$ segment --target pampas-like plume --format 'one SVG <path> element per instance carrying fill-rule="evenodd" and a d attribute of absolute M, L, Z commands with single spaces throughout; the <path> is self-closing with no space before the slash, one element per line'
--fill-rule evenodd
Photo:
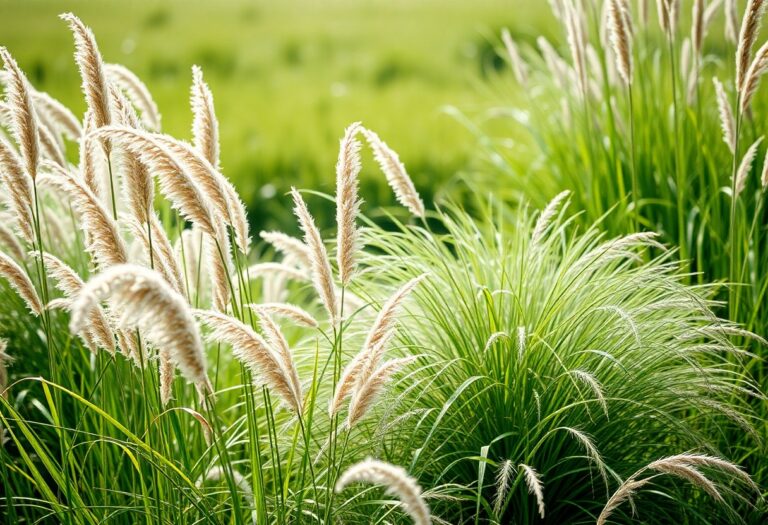
<path fill-rule="evenodd" d="M 90 28 L 86 27 L 80 19 L 71 13 L 64 13 L 59 17 L 68 23 L 74 36 L 75 44 L 75 60 L 78 65 L 82 79 L 82 89 L 85 95 L 87 106 L 91 110 L 95 128 L 99 128 L 111 124 L 111 117 L 109 91 L 105 74 L 103 61 L 94 36 Z"/>
<path fill-rule="evenodd" d="M 36 291 L 33 284 L 23 269 L 5 253 L 0 252 L 0 276 L 4 277 L 25 302 L 29 310 L 36 316 L 40 315 L 43 309 L 42 304 Z"/>
<path fill-rule="evenodd" d="M 763 162 L 763 166 L 760 179 L 762 188 L 765 189 L 768 187 L 768 152 L 767 152 Z"/>
<path fill-rule="evenodd" d="M 201 154 L 214 168 L 219 169 L 219 128 L 214 107 L 212 94 L 208 85 L 204 82 L 202 70 L 199 66 L 192 66 L 193 79 L 190 101 L 194 117 L 192 130 L 194 146 Z"/>
<path fill-rule="evenodd" d="M 111 306 L 110 311 L 117 316 L 118 325 L 124 328 L 140 329 L 143 337 L 162 352 L 168 352 L 184 376 L 203 391 L 210 391 L 211 387 L 206 374 L 207 367 L 202 342 L 190 309 L 184 298 L 170 287 L 159 273 L 137 265 L 125 264 L 112 267 L 90 279 L 72 301 L 70 331 L 78 334 L 87 322 L 89 313 L 102 301 L 109 300 Z"/>
<path fill-rule="evenodd" d="M 358 177 L 361 168 L 360 159 L 360 153 L 361 143 L 355 138 L 361 129 L 361 123 L 355 122 L 346 129 L 344 137 L 340 140 L 340 149 L 336 167 L 336 196 L 337 248 L 336 246 L 339 278 L 343 286 L 348 284 L 355 270 L 356 264 L 355 257 L 358 246 L 358 235 L 355 223 L 362 202 L 358 193 L 359 184 Z"/>
<path fill-rule="evenodd" d="M 669 34 L 671 27 L 670 23 L 669 10 L 669 0 L 657 0 L 657 9 L 660 27 L 665 34 Z"/>
<path fill-rule="evenodd" d="M 0 46 L 0 57 L 3 61 L 8 76 L 6 84 L 7 101 L 8 109 L 10 113 L 12 133 L 19 147 L 23 161 L 24 168 L 33 181 L 36 179 L 39 159 L 39 138 L 37 118 L 30 95 L 31 89 L 24 74 L 6 48 Z"/>
<path fill-rule="evenodd" d="M 768 42 L 758 50 L 746 74 L 744 84 L 740 94 L 740 106 L 739 108 L 742 113 L 746 112 L 757 89 L 760 81 L 762 77 L 768 69 Z"/>
<path fill-rule="evenodd" d="M 331 268 L 326 249 L 319 231 L 303 199 L 298 191 L 292 186 L 291 191 L 294 204 L 294 212 L 299 221 L 300 226 L 304 234 L 304 240 L 311 252 L 311 261 L 312 281 L 320 297 L 334 324 L 338 321 L 338 313 L 336 293 L 333 280 Z"/>
<path fill-rule="evenodd" d="M 190 176 L 181 159 L 153 135 L 138 130 L 109 126 L 95 130 L 91 136 L 99 138 L 106 138 L 119 143 L 137 156 L 140 160 L 159 181 L 161 190 L 170 200 L 173 207 L 186 219 L 198 225 L 210 236 L 216 238 L 217 234 L 216 222 L 209 199 L 198 184 Z"/>
<path fill-rule="evenodd" d="M 752 144 L 744 155 L 739 166 L 736 174 L 734 199 L 738 197 L 745 188 L 747 177 L 751 170 L 752 164 L 757 152 L 758 147 L 764 138 L 761 136 Z"/>
<path fill-rule="evenodd" d="M 541 213 L 536 223 L 532 234 L 531 241 L 532 244 L 537 244 L 543 237 L 552 220 L 557 213 L 561 203 L 567 198 L 571 191 L 565 190 L 557 195 L 552 199 Z"/>
<path fill-rule="evenodd" d="M 72 140 L 79 140 L 82 134 L 82 128 L 80 123 L 71 111 L 59 101 L 44 92 L 37 91 L 33 91 L 32 96 L 34 104 L 41 119 L 45 120 L 52 129 L 59 133 L 61 133 Z"/>
<path fill-rule="evenodd" d="M 616 59 L 617 69 L 623 81 L 627 86 L 631 85 L 633 76 L 632 43 L 632 37 L 628 21 L 628 15 L 621 4 L 620 0 L 609 0 L 609 26 L 611 41 Z"/>
<path fill-rule="evenodd" d="M 97 264 L 102 268 L 127 262 L 127 252 L 116 223 L 94 193 L 73 173 L 49 162 L 43 164 L 49 172 L 40 177 L 41 184 L 47 184 L 67 194 L 74 209 L 79 217 L 82 229 L 86 233 L 88 249 Z"/>
<path fill-rule="evenodd" d="M 105 64 L 104 68 L 108 79 L 115 83 L 126 93 L 133 105 L 141 111 L 141 123 L 148 129 L 154 131 L 159 131 L 161 126 L 161 118 L 157 106 L 145 84 L 130 69 L 118 64 Z"/>
<path fill-rule="evenodd" d="M 368 381 L 378 365 L 385 350 L 386 345 L 393 334 L 399 310 L 404 301 L 413 290 L 428 274 L 423 274 L 406 283 L 392 295 L 382 307 L 367 336 L 361 350 L 345 368 L 340 378 L 334 395 L 329 405 L 329 414 L 334 415 L 339 411 L 345 398 L 351 394 L 356 385 L 363 385 Z"/>
<path fill-rule="evenodd" d="M 8 218 L 4 213 L 0 218 L 0 242 L 10 253 L 16 260 L 23 260 L 25 256 L 25 252 L 15 234 L 7 227 L 5 225 Z"/>
<path fill-rule="evenodd" d="M 572 0 L 564 0 L 564 9 L 566 34 L 568 43 L 572 57 L 574 70 L 577 77 L 581 95 L 587 97 L 588 87 L 586 66 L 585 45 L 585 39 L 580 17 Z"/>
<path fill-rule="evenodd" d="M 259 233 L 263 240 L 273 246 L 275 250 L 281 252 L 286 256 L 293 257 L 298 260 L 303 267 L 307 269 L 311 269 L 311 253 L 308 247 L 302 241 L 281 232 L 273 231 L 263 231 Z"/>
<path fill-rule="evenodd" d="M 539 475 L 535 469 L 525 464 L 520 464 L 519 467 L 523 472 L 526 483 L 530 494 L 534 495 L 536 499 L 539 515 L 543 520 L 545 516 L 545 506 L 543 494 L 543 484 Z"/>
<path fill-rule="evenodd" d="M 266 338 L 267 342 L 275 351 L 281 362 L 282 368 L 288 372 L 293 393 L 293 399 L 296 404 L 291 406 L 298 412 L 302 405 L 302 391 L 301 382 L 293 358 L 290 348 L 286 339 L 279 327 L 269 315 L 261 315 L 260 322 L 260 326 Z"/>
<path fill-rule="evenodd" d="M 740 30 L 736 4 L 736 0 L 725 0 L 725 36 L 726 40 L 732 43 L 737 43 L 737 36 Z"/>
<path fill-rule="evenodd" d="M 274 303 L 250 304 L 246 305 L 259 315 L 269 314 L 267 315 L 276 315 L 287 318 L 295 323 L 312 328 L 317 328 L 319 325 L 318 321 L 307 312 L 301 308 L 295 305 L 287 303 Z"/>
<path fill-rule="evenodd" d="M 719 502 L 723 500 L 716 484 L 699 471 L 697 467 L 703 467 L 719 470 L 746 485 L 756 492 L 760 492 L 759 488 L 749 476 L 737 466 L 720 458 L 699 454 L 685 453 L 656 460 L 637 471 L 623 483 L 619 487 L 608 501 L 597 520 L 597 525 L 604 525 L 612 513 L 625 501 L 629 500 L 634 492 L 653 480 L 658 474 L 643 478 L 639 478 L 642 474 L 649 470 L 678 477 L 685 480 L 702 489 Z"/>
<path fill-rule="evenodd" d="M 347 428 L 351 428 L 364 417 L 380 393 L 395 373 L 415 360 L 415 355 L 386 362 L 377 370 L 370 374 L 364 382 L 358 382 L 353 390 L 351 394 L 346 423 Z"/>
<path fill-rule="evenodd" d="M 416 480 L 409 476 L 405 470 L 400 467 L 370 458 L 349 467 L 338 479 L 335 490 L 338 494 L 348 485 L 355 482 L 363 482 L 386 485 L 388 493 L 395 495 L 400 499 L 403 510 L 411 516 L 414 521 L 415 525 L 430 525 L 432 521 L 429 509 L 421 494 L 421 489 Z"/>
<path fill-rule="evenodd" d="M 166 406 L 172 397 L 172 391 L 175 369 L 174 364 L 167 351 L 159 351 L 159 373 L 160 395 L 162 405 Z"/>
<path fill-rule="evenodd" d="M 67 264 L 51 254 L 43 252 L 43 257 L 47 274 L 56 283 L 56 287 L 68 298 L 74 297 L 81 291 L 85 284 L 78 274 Z M 99 347 L 106 349 L 110 354 L 114 355 L 116 350 L 115 339 L 104 311 L 99 304 L 88 314 L 88 327 L 83 333 Z M 67 301 L 67 308 L 71 305 L 71 301 Z M 36 251 L 34 255 L 39 255 Z"/>
<path fill-rule="evenodd" d="M 723 133 L 723 141 L 725 142 L 732 154 L 735 152 L 736 143 L 735 136 L 735 123 L 733 113 L 722 83 L 715 77 L 712 78 L 715 89 L 717 104 L 720 118 L 721 126 Z"/>
<path fill-rule="evenodd" d="M 703 48 L 703 43 L 705 27 L 705 13 L 704 0 L 694 0 L 692 12 L 691 40 L 694 52 L 697 57 L 701 56 Z"/>
<path fill-rule="evenodd" d="M 424 205 L 414 185 L 397 153 L 381 140 L 376 133 L 366 128 L 361 128 L 362 132 L 373 151 L 374 156 L 394 193 L 398 201 L 417 217 L 424 217 L 425 213 Z"/>
<path fill-rule="evenodd" d="M 41 159 L 48 159 L 65 168 L 68 165 L 67 160 L 59 143 L 57 138 L 53 133 L 51 129 L 44 125 L 38 125 L 38 133 Z"/>
<path fill-rule="evenodd" d="M 5 199 L 14 215 L 14 222 L 22 238 L 30 244 L 34 242 L 33 221 L 33 181 L 27 171 L 23 168 L 22 161 L 18 156 L 13 146 L 0 135 L 0 178 L 5 194 Z"/>
<path fill-rule="evenodd" d="M 753 45 L 758 35 L 765 4 L 765 0 L 749 0 L 743 18 L 739 35 L 736 56 L 736 86 L 738 91 L 743 94 L 746 80 L 746 75 L 750 60 Z"/>
<path fill-rule="evenodd" d="M 238 320 L 219 312 L 200 310 L 196 310 L 194 314 L 206 325 L 212 329 L 210 336 L 213 340 L 222 341 L 232 346 L 234 355 L 248 367 L 256 377 L 263 377 L 269 386 L 278 393 L 286 405 L 298 413 L 301 409 L 301 401 L 293 387 L 292 373 L 286 368 L 283 361 L 276 351 L 258 334 L 249 327 Z"/>
<path fill-rule="evenodd" d="M 508 28 L 503 28 L 501 35 L 513 72 L 518 83 L 523 87 L 527 86 L 528 78 L 528 68 L 519 51 L 518 47 L 512 38 Z"/>
<path fill-rule="evenodd" d="M 512 476 L 515 472 L 515 468 L 513 462 L 510 460 L 504 460 L 498 467 L 496 477 L 496 495 L 494 499 L 494 514 L 498 516 L 508 493 Z"/>

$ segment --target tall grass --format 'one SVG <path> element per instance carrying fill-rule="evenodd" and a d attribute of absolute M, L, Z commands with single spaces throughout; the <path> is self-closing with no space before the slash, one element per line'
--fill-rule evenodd
<path fill-rule="evenodd" d="M 395 399 L 407 410 L 418 446 L 409 467 L 424 483 L 456 484 L 466 488 L 460 522 L 531 523 L 540 518 L 553 523 L 594 523 L 610 494 L 633 479 L 633 473 L 653 460 L 687 451 L 741 458 L 754 452 L 759 441 L 753 425 L 762 423 L 748 401 L 757 388 L 742 369 L 747 356 L 728 339 L 740 329 L 712 314 L 712 286 L 687 287 L 670 252 L 648 258 L 648 250 L 659 247 L 653 233 L 608 237 L 595 226 L 579 232 L 578 217 L 561 210 L 562 196 L 539 214 L 486 206 L 484 220 L 474 221 L 453 207 L 438 215 L 440 235 L 417 226 L 405 226 L 397 233 L 368 232 L 367 242 L 383 253 L 367 260 L 372 290 L 380 280 L 398 282 L 428 270 L 431 276 L 414 291 L 408 317 L 402 318 L 399 341 L 403 349 L 437 357 L 438 368 L 422 367 L 408 376 Z M 668 479 L 654 478 L 633 504 L 643 523 L 695 522 L 704 523 L 738 522 L 742 517 L 758 523 L 766 509 L 750 507 L 760 500 L 754 491 L 744 500 L 732 493 L 731 472 L 726 474 L 723 497 L 738 511 L 718 512 L 703 491 L 693 493 Z M 633 506 L 618 507 L 611 519 L 628 523 Z M 738 442 L 723 444 L 720 436 L 736 429 L 746 437 Z"/>
<path fill-rule="evenodd" d="M 9 51 L 0 47 L 5 95 L 1 109 L 0 176 L 7 201 L 2 228 L 0 378 L 2 514 L 6 522 L 102 523 L 426 523 L 590 520 L 628 516 L 629 495 L 640 488 L 655 503 L 659 490 L 675 499 L 660 500 L 656 521 L 679 516 L 698 518 L 703 495 L 669 482 L 682 479 L 721 503 L 708 519 L 732 519 L 736 509 L 759 512 L 750 477 L 720 454 L 740 461 L 752 450 L 746 441 L 724 448 L 712 435 L 734 429 L 751 434 L 753 414 L 742 397 L 758 394 L 739 366 L 743 353 L 727 336 L 751 334 L 712 315 L 708 287 L 685 286 L 667 254 L 642 262 L 643 248 L 660 247 L 649 233 L 605 241 L 595 228 L 579 235 L 560 211 L 568 195 L 562 192 L 535 219 L 523 212 L 507 225 L 500 217 L 429 213 L 398 155 L 374 132 L 356 123 L 344 132 L 336 166 L 337 194 L 331 200 L 337 209 L 334 245 L 312 215 L 316 194 L 291 188 L 290 199 L 303 240 L 274 231 L 260 234 L 273 248 L 253 245 L 245 208 L 233 186 L 221 173 L 215 100 L 201 69 L 192 67 L 191 105 L 192 143 L 162 133 L 157 107 L 141 80 L 124 68 L 104 62 L 93 32 L 73 14 L 61 15 L 72 32 L 88 111 L 81 117 L 32 87 Z M 393 232 L 380 229 L 360 214 L 359 176 L 362 142 L 367 143 L 410 223 Z"/>
<path fill-rule="evenodd" d="M 479 131 L 494 167 L 489 172 L 506 174 L 501 191 L 506 199 L 542 205 L 564 189 L 572 191 L 572 201 L 587 225 L 601 218 L 602 228 L 616 236 L 640 230 L 659 232 L 661 241 L 676 247 L 691 284 L 718 283 L 717 299 L 725 302 L 716 312 L 758 334 L 768 334 L 767 292 L 766 171 L 763 117 L 766 103 L 759 83 L 765 70 L 765 46 L 759 48 L 764 2 L 658 2 L 658 13 L 640 8 L 648 2 L 566 2 L 553 2 L 553 6 L 575 4 L 575 11 L 554 9 L 566 36 L 571 34 L 567 12 L 574 12 L 584 40 L 556 47 L 539 38 L 536 49 L 505 35 L 506 49 L 499 51 L 509 58 L 518 84 L 529 95 L 525 104 L 512 112 L 513 119 L 495 118 L 510 111 L 495 110 L 485 132 Z M 768 386 L 763 345 L 752 342 L 749 347 L 758 356 L 743 365 L 764 390 Z M 577 90 L 580 64 L 571 60 L 573 45 L 581 47 L 588 58 L 586 90 Z M 752 466 L 761 480 L 768 479 L 764 447 L 754 457 Z M 512 144 L 491 138 L 505 132 L 529 136 Z M 768 420 L 765 402 L 757 403 L 763 420 Z M 768 430 L 764 423 L 759 432 L 765 437 Z M 738 345 L 749 342 L 736 337 Z"/>

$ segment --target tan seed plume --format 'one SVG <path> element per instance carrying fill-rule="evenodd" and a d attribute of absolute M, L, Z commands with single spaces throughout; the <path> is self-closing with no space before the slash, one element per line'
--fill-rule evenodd
<path fill-rule="evenodd" d="M 190 101 L 194 117 L 192 130 L 194 138 L 193 142 L 195 147 L 201 154 L 214 168 L 219 169 L 219 128 L 214 107 L 212 94 L 208 85 L 204 82 L 202 70 L 199 66 L 193 66 L 192 70 L 193 78 Z"/>
<path fill-rule="evenodd" d="M 524 464 L 520 464 L 519 467 L 523 473 L 530 494 L 534 495 L 536 499 L 539 515 L 543 520 L 545 516 L 545 506 L 543 492 L 543 485 L 540 476 L 534 468 Z"/>
<path fill-rule="evenodd" d="M 746 74 L 743 87 L 740 93 L 740 104 L 739 109 L 743 114 L 747 111 L 756 92 L 762 77 L 768 69 L 768 42 L 758 50 Z"/>
<path fill-rule="evenodd" d="M 737 41 L 738 35 L 740 31 L 740 27 L 737 13 L 736 0 L 725 0 L 725 37 L 727 41 L 735 44 Z"/>
<path fill-rule="evenodd" d="M 5 194 L 5 200 L 13 214 L 15 225 L 23 239 L 30 244 L 34 243 L 33 221 L 33 180 L 24 168 L 21 160 L 12 145 L 0 135 L 0 178 Z"/>
<path fill-rule="evenodd" d="M 24 270 L 12 259 L 4 253 L 0 252 L 0 276 L 4 277 L 12 287 L 24 301 L 29 310 L 35 315 L 38 316 L 42 313 L 43 307 L 38 295 L 33 284 Z"/>
<path fill-rule="evenodd" d="M 60 15 L 61 19 L 67 22 L 74 36 L 76 50 L 75 55 L 75 60 L 79 68 L 82 79 L 82 87 L 88 107 L 92 112 L 95 129 L 111 124 L 111 115 L 109 93 L 103 61 L 94 36 L 90 28 L 86 27 L 80 19 L 70 12 Z"/>
<path fill-rule="evenodd" d="M 362 128 L 362 132 L 374 153 L 374 157 L 378 163 L 398 201 L 417 217 L 425 217 L 424 205 L 413 183 L 397 153 L 381 140 L 376 133 L 366 128 Z"/>
<path fill-rule="evenodd" d="M 40 177 L 41 184 L 51 186 L 65 193 L 69 198 L 73 208 L 80 220 L 81 227 L 86 234 L 88 244 L 87 249 L 99 267 L 104 268 L 114 265 L 125 263 L 127 259 L 127 251 L 117 225 L 111 215 L 93 192 L 71 171 L 48 162 L 43 162 L 48 172 Z"/>
<path fill-rule="evenodd" d="M 704 0 L 693 0 L 692 16 L 691 39 L 694 52 L 697 57 L 701 57 L 703 49 L 703 43 L 705 27 L 705 13 Z"/>
<path fill-rule="evenodd" d="M 732 154 L 735 153 L 736 142 L 735 137 L 735 122 L 731 107 L 722 84 L 716 77 L 713 77 L 713 82 L 715 89 L 718 109 L 723 136 L 723 141 L 725 142 Z"/>
<path fill-rule="evenodd" d="M 746 73 L 749 67 L 752 48 L 758 36 L 765 6 L 765 0 L 749 0 L 743 18 L 739 35 L 736 56 L 736 86 L 738 91 L 743 94 L 746 80 Z"/>
<path fill-rule="evenodd" d="M 52 129 L 72 140 L 79 140 L 82 134 L 82 129 L 79 121 L 70 110 L 59 101 L 48 94 L 47 93 L 33 90 L 32 95 L 32 99 L 38 115 L 41 120 L 45 120 Z"/>
<path fill-rule="evenodd" d="M 0 218 L 0 245 L 4 246 L 8 253 L 15 259 L 20 261 L 24 259 L 25 253 L 23 248 L 13 231 L 5 225 L 10 218 L 4 214 Z"/>
<path fill-rule="evenodd" d="M 379 369 L 375 371 L 362 383 L 358 382 L 353 390 L 351 394 L 346 423 L 347 428 L 351 428 L 366 415 L 376 399 L 395 373 L 412 362 L 417 358 L 412 356 L 386 362 Z"/>
<path fill-rule="evenodd" d="M 300 411 L 303 403 L 301 382 L 288 342 L 279 327 L 267 313 L 260 316 L 260 326 L 268 344 L 274 349 L 281 362 L 281 366 L 288 376 L 293 393 L 291 400 L 291 408 L 298 412 Z"/>
<path fill-rule="evenodd" d="M 307 269 L 311 269 L 311 253 L 309 248 L 302 241 L 281 232 L 273 231 L 263 231 L 259 234 L 264 241 L 272 245 L 274 249 L 282 253 L 286 256 L 293 257 L 300 262 L 303 267 Z"/>
<path fill-rule="evenodd" d="M 291 372 L 286 368 L 277 352 L 269 345 L 265 339 L 240 321 L 220 312 L 197 310 L 194 314 L 213 331 L 209 334 L 211 339 L 224 342 L 231 345 L 233 349 L 234 356 L 249 368 L 256 377 L 262 377 L 272 390 L 278 393 L 287 406 L 296 411 L 300 411 L 301 404 L 294 391 Z"/>
<path fill-rule="evenodd" d="M 609 0 L 609 27 L 610 35 L 616 61 L 617 69 L 621 78 L 625 85 L 629 86 L 632 82 L 633 72 L 632 47 L 632 36 L 625 12 L 620 0 Z"/>
<path fill-rule="evenodd" d="M 162 352 L 167 352 L 179 368 L 183 376 L 205 392 L 211 390 L 206 373 L 207 366 L 202 341 L 190 309 L 184 298 L 172 289 L 158 272 L 136 265 L 126 264 L 112 267 L 90 279 L 74 299 L 71 310 L 70 331 L 78 334 L 87 323 L 88 315 L 100 302 L 109 300 L 111 312 L 117 316 L 118 325 L 127 329 L 140 329 L 142 337 Z"/>
<path fill-rule="evenodd" d="M 737 198 L 743 191 L 745 187 L 747 178 L 751 170 L 753 161 L 757 153 L 758 148 L 763 139 L 762 135 L 751 145 L 743 157 L 736 173 L 735 190 L 735 194 L 734 198 Z"/>
<path fill-rule="evenodd" d="M 304 241 L 311 251 L 311 263 L 312 279 L 314 286 L 334 325 L 338 320 L 338 311 L 336 294 L 328 255 L 320 233 L 303 199 L 298 191 L 292 186 L 291 191 L 294 204 L 294 211 L 304 235 Z"/>
<path fill-rule="evenodd" d="M 416 525 L 431 525 L 432 521 L 429 509 L 421 494 L 421 488 L 414 478 L 410 477 L 405 470 L 400 467 L 370 458 L 349 467 L 338 479 L 335 489 L 337 493 L 343 491 L 346 486 L 356 482 L 364 482 L 384 485 L 389 493 L 395 495 L 400 499 L 403 510 L 410 515 Z"/>
<path fill-rule="evenodd" d="M 504 44 L 512 70 L 517 82 L 523 87 L 527 86 L 528 80 L 528 68 L 520 53 L 518 46 L 514 41 L 508 29 L 504 28 L 501 34 L 502 40 Z"/>
<path fill-rule="evenodd" d="M 503 460 L 498 467 L 496 477 L 496 494 L 494 498 L 494 514 L 499 515 L 503 504 L 506 499 L 510 486 L 512 476 L 515 472 L 515 468 L 513 462 L 510 460 Z"/>
<path fill-rule="evenodd" d="M 303 309 L 295 305 L 287 303 L 281 303 L 271 302 L 273 303 L 250 304 L 247 306 L 260 315 L 274 315 L 284 317 L 289 319 L 295 323 L 301 325 L 311 328 L 317 328 L 319 325 L 318 321 Z"/>
<path fill-rule="evenodd" d="M 141 121 L 144 127 L 152 131 L 159 131 L 161 127 L 161 117 L 156 104 L 145 84 L 129 69 L 119 64 L 105 64 L 104 67 L 107 78 L 118 85 L 128 96 L 135 107 L 139 109 L 141 113 Z"/>
<path fill-rule="evenodd" d="M 6 86 L 7 106 L 10 113 L 12 133 L 18 145 L 26 172 L 33 181 L 36 179 L 40 153 L 38 125 L 37 118 L 30 95 L 31 89 L 24 74 L 6 48 L 0 46 L 0 54 L 8 76 Z"/>
<path fill-rule="evenodd" d="M 354 274 L 356 265 L 355 256 L 358 249 L 358 235 L 355 223 L 360 210 L 361 200 L 358 193 L 359 189 L 359 183 L 358 178 L 361 167 L 360 160 L 360 152 L 361 144 L 356 137 L 362 128 L 358 121 L 349 126 L 340 142 L 340 149 L 336 167 L 336 198 L 337 245 L 336 247 L 339 278 L 343 286 L 347 285 Z"/>

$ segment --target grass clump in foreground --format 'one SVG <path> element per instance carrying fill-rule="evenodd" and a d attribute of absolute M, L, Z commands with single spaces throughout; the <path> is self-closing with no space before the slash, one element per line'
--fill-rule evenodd
<path fill-rule="evenodd" d="M 10 139 L 0 139 L 0 178 L 8 203 L 2 228 L 3 336 L 0 410 L 2 509 L 6 521 L 189 523 L 442 523 L 442 516 L 465 523 L 550 520 L 603 521 L 627 516 L 633 491 L 653 500 L 659 511 L 649 518 L 661 522 L 678 514 L 697 519 L 701 495 L 671 484 L 670 479 L 688 481 L 719 502 L 725 518 L 753 501 L 751 478 L 738 467 L 720 457 L 712 433 L 733 423 L 749 433 L 751 413 L 735 396 L 753 394 L 754 387 L 725 355 L 741 355 L 726 337 L 739 329 L 712 316 L 705 290 L 683 286 L 665 257 L 642 262 L 639 249 L 654 243 L 647 233 L 604 242 L 594 229 L 578 236 L 558 214 L 559 199 L 547 206 L 534 225 L 524 212 L 513 221 L 514 231 L 488 217 L 475 222 L 462 212 L 433 217 L 444 234 L 430 233 L 425 207 L 398 156 L 375 133 L 356 123 L 345 130 L 336 167 L 336 243 L 326 243 L 300 191 L 290 192 L 303 240 L 272 231 L 260 234 L 281 256 L 279 261 L 256 259 L 243 204 L 219 168 L 218 128 L 212 94 L 198 68 L 192 85 L 193 143 L 160 132 L 149 93 L 130 71 L 105 66 L 91 31 L 73 14 L 61 16 L 73 31 L 88 111 L 82 119 L 31 86 L 9 52 L 2 48 L 5 92 L 1 118 Z M 362 139 L 369 144 L 398 200 L 422 226 L 405 226 L 397 232 L 357 228 L 361 203 L 358 188 Z M 359 488 L 357 481 L 381 485 L 397 499 L 381 500 L 381 488 Z M 67 146 L 78 145 L 76 166 L 68 161 Z M 10 356 L 18 358 L 8 379 L 4 370 Z"/>

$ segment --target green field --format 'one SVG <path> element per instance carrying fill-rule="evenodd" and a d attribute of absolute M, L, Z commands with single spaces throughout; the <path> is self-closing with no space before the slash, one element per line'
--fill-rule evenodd
<path fill-rule="evenodd" d="M 521 0 L 435 1 L 321 1 L 250 2 L 239 0 L 209 2 L 197 0 L 164 2 L 107 0 L 63 2 L 48 1 L 4 2 L 0 22 L 0 42 L 15 55 L 35 86 L 50 93 L 78 112 L 84 111 L 70 33 L 56 15 L 70 9 L 92 27 L 106 61 L 125 64 L 146 82 L 162 113 L 164 131 L 188 139 L 191 117 L 187 103 L 192 64 L 201 65 L 214 93 L 221 130 L 223 172 L 235 181 L 257 227 L 291 222 L 284 206 L 271 200 L 294 185 L 331 192 L 338 140 L 348 124 L 360 119 L 399 152 L 419 188 L 429 197 L 437 180 L 443 180 L 464 169 L 475 143 L 465 129 L 442 109 L 449 104 L 468 111 L 487 106 L 494 96 L 481 81 L 503 63 L 494 50 L 499 29 L 506 25 L 533 34 L 538 18 L 549 13 Z M 362 180 L 367 201 L 386 204 L 392 199 L 373 168 Z"/>

